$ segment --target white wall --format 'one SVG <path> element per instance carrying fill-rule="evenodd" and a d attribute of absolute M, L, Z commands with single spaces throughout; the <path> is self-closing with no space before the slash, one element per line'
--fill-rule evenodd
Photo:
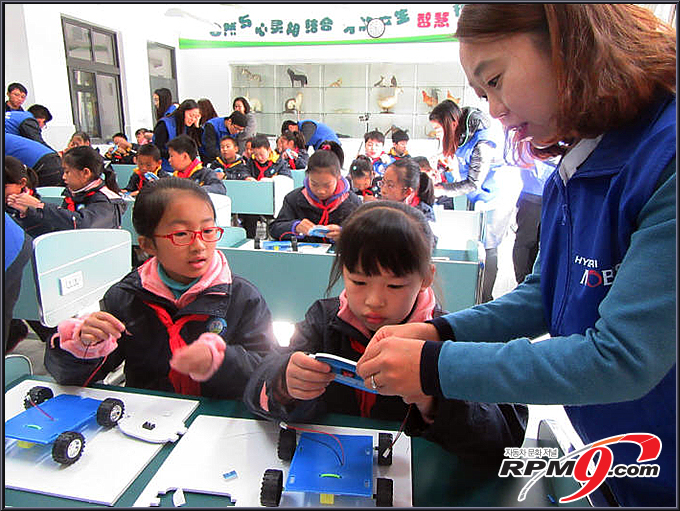
<path fill-rule="evenodd" d="M 20 80 L 29 90 L 26 106 L 37 102 L 48 107 L 54 117 L 44 135 L 47 142 L 57 149 L 63 148 L 74 130 L 61 22 L 62 15 L 116 32 L 118 36 L 125 131 L 130 137 L 138 127 L 153 127 L 147 51 L 147 42 L 152 41 L 176 48 L 179 99 L 209 97 L 221 115 L 231 113 L 231 74 L 229 66 L 233 64 L 289 63 L 333 63 L 380 62 L 409 63 L 424 62 L 458 66 L 458 43 L 424 43 L 283 47 L 256 47 L 209 49 L 178 49 L 179 36 L 193 23 L 197 28 L 201 21 L 164 15 L 175 4 L 9 4 L 5 6 L 5 62 L 6 84 Z M 247 9 L 255 17 L 268 15 L 266 4 L 248 4 Z M 287 6 L 291 17 L 305 17 L 305 4 Z M 361 5 L 328 4 L 328 9 L 362 9 Z M 476 96 L 467 88 L 463 100 L 464 104 L 477 104 Z M 221 6 L 241 13 L 243 6 Z"/>

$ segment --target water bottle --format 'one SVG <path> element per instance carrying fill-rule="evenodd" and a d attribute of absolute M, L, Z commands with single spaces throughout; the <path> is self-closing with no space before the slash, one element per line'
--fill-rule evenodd
<path fill-rule="evenodd" d="M 257 220 L 256 233 L 256 239 L 265 240 L 266 240 L 267 236 L 267 234 L 266 223 L 261 220 Z"/>

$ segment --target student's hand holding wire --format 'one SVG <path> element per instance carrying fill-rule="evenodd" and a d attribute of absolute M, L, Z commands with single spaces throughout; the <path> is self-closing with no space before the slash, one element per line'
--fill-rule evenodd
<path fill-rule="evenodd" d="M 338 241 L 337 240 L 340 235 L 341 231 L 341 226 L 334 224 L 330 224 L 326 226 L 328 228 L 328 232 L 325 237 L 334 241 Z"/>
<path fill-rule="evenodd" d="M 310 230 L 316 225 L 308 219 L 307 220 L 306 218 L 301 220 L 299 224 L 295 227 L 295 230 L 298 234 L 307 235 Z"/>
<path fill-rule="evenodd" d="M 422 348 L 425 342 L 422 340 L 402 338 L 392 336 L 376 340 L 374 336 L 367 346 L 364 353 L 357 363 L 357 374 L 365 380 L 366 386 L 375 388 L 381 395 L 397 395 L 408 398 L 410 402 L 421 402 L 427 397 L 422 390 L 420 380 L 420 365 Z"/>
<path fill-rule="evenodd" d="M 285 373 L 286 385 L 288 394 L 294 399 L 308 400 L 316 398 L 322 395 L 325 391 L 327 386 L 335 378 L 329 365 L 323 362 L 318 361 L 308 356 L 302 352 L 294 352 L 290 358 Z"/>
<path fill-rule="evenodd" d="M 60 348 L 78 358 L 85 359 L 91 359 L 106 356 L 117 348 L 117 343 L 125 329 L 125 325 L 111 314 L 103 311 L 97 311 L 84 318 L 72 318 L 62 321 L 58 326 L 58 336 Z M 52 348 L 55 341 L 53 337 L 51 341 Z"/>
<path fill-rule="evenodd" d="M 125 330 L 125 325 L 113 315 L 107 312 L 101 311 L 97 311 L 89 315 L 82 324 L 80 331 L 80 340 L 83 345 L 93 345 L 110 339 L 110 335 L 117 341 Z"/>

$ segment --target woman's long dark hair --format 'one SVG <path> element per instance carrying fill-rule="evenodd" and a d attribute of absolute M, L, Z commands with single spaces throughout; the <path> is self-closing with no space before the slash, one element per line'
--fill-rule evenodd
<path fill-rule="evenodd" d="M 185 111 L 200 108 L 197 102 L 192 99 L 185 99 L 179 106 L 169 117 L 174 119 L 177 131 L 177 136 L 185 134 L 191 137 L 199 148 L 202 144 L 201 136 L 203 130 L 194 126 L 185 126 Z"/>
<path fill-rule="evenodd" d="M 167 88 L 160 88 L 153 91 L 158 96 L 159 100 L 159 105 L 156 110 L 156 121 L 160 120 L 165 114 L 169 107 L 173 104 L 172 95 L 171 91 Z"/>
<path fill-rule="evenodd" d="M 115 193 L 120 193 L 120 189 L 117 183 L 115 172 L 109 163 L 105 166 L 103 158 L 95 149 L 89 146 L 78 146 L 70 149 L 63 154 L 63 163 L 80 170 L 87 168 L 90 170 L 93 176 L 93 180 L 99 178 L 104 174 L 105 186 Z"/>

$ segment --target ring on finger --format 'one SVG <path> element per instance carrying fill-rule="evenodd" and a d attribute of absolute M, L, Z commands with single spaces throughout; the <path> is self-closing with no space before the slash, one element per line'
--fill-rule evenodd
<path fill-rule="evenodd" d="M 374 377 L 376 375 L 371 375 L 370 379 L 371 381 L 371 385 L 372 389 L 376 390 L 378 389 L 378 385 L 377 385 L 375 380 Z"/>

